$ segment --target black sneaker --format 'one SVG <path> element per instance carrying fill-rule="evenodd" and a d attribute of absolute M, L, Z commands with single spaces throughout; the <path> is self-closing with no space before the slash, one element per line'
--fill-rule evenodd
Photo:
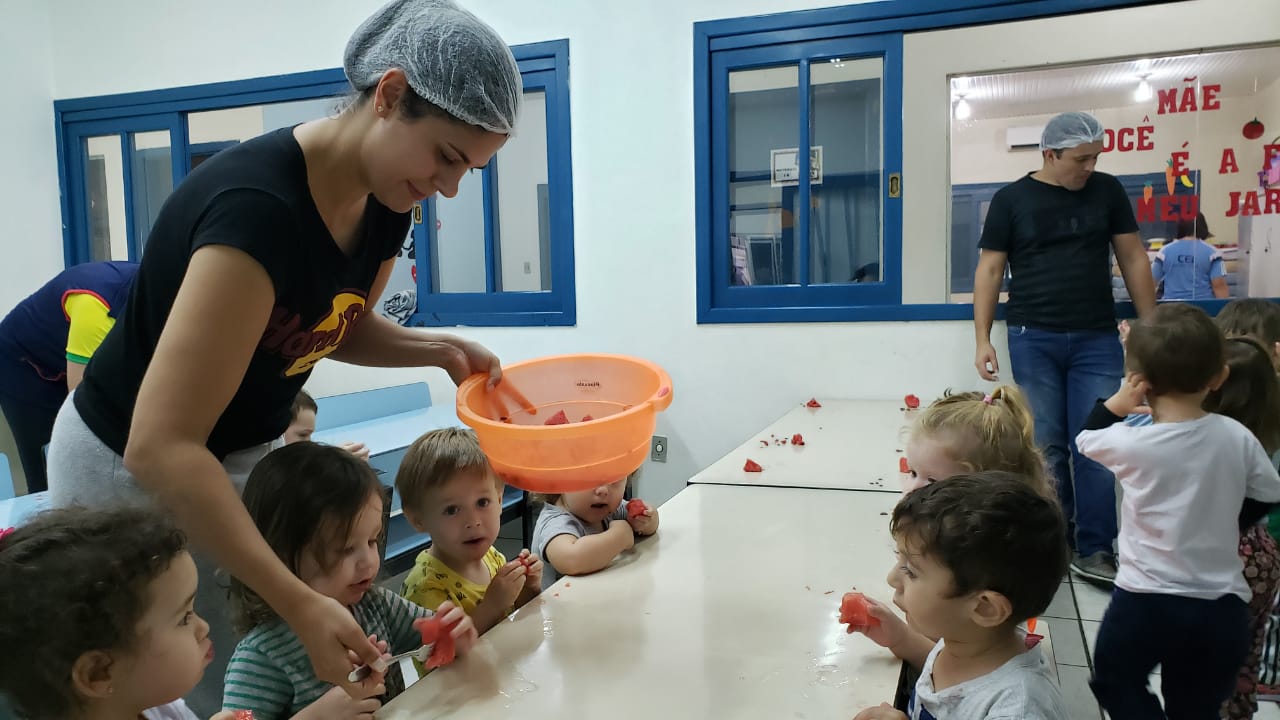
<path fill-rule="evenodd" d="M 1113 587 L 1117 569 L 1116 561 L 1112 553 L 1101 551 L 1085 557 L 1076 554 L 1070 566 L 1072 571 L 1079 576 L 1092 583 L 1109 588 Z"/>

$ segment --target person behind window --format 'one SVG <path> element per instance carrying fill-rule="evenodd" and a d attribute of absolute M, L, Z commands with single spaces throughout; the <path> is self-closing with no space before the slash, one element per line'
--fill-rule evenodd
<path fill-rule="evenodd" d="M 1157 253 L 1152 263 L 1152 272 L 1155 283 L 1164 283 L 1163 300 L 1191 300 L 1212 298 L 1228 298 L 1229 292 L 1222 250 L 1206 241 L 1214 235 L 1209 231 L 1204 213 L 1198 213 L 1194 220 L 1179 220 L 1174 241 L 1166 244 Z"/>

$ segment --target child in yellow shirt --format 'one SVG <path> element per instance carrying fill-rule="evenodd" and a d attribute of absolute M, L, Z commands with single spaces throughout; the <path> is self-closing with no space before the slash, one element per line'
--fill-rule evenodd
<path fill-rule="evenodd" d="M 433 610 L 446 600 L 463 609 L 471 618 L 481 634 L 540 593 L 543 563 L 526 549 L 510 563 L 493 545 L 500 528 L 503 484 L 491 468 L 472 431 L 448 427 L 424 434 L 409 448 L 397 474 L 396 486 L 402 498 L 404 515 L 416 530 L 430 534 L 431 547 L 419 554 L 414 567 L 405 580 L 402 594 L 414 603 Z"/>

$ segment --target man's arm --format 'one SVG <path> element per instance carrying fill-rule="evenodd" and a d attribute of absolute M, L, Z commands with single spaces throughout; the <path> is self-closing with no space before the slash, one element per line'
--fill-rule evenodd
<path fill-rule="evenodd" d="M 974 325 L 976 350 L 975 367 L 984 380 L 997 381 L 999 369 L 997 354 L 990 341 L 990 334 L 993 324 L 1001 285 L 1007 261 L 1007 252 L 983 249 L 980 253 L 974 284 Z"/>
<path fill-rule="evenodd" d="M 1147 253 L 1141 237 L 1137 232 L 1113 235 L 1112 243 L 1116 258 L 1127 289 L 1140 318 L 1155 309 L 1156 303 L 1155 286 Z"/>

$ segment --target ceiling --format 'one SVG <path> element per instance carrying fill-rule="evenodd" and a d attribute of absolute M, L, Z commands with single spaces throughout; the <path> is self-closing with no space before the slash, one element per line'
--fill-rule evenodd
<path fill-rule="evenodd" d="M 1200 84 L 1221 84 L 1220 97 L 1243 97 L 1265 90 L 1277 77 L 1280 66 L 1280 46 L 1272 46 L 1153 58 L 1146 58 L 1089 65 L 1032 69 L 1010 73 L 952 78 L 953 100 L 963 91 L 972 111 L 971 119 L 991 119 L 1057 113 L 1066 105 L 1082 110 L 1122 107 L 1135 104 L 1134 94 L 1144 73 L 1154 91 L 1175 87 L 1182 88 L 1187 78 L 1196 78 Z M 1157 99 L 1148 101 L 1154 107 Z"/>

